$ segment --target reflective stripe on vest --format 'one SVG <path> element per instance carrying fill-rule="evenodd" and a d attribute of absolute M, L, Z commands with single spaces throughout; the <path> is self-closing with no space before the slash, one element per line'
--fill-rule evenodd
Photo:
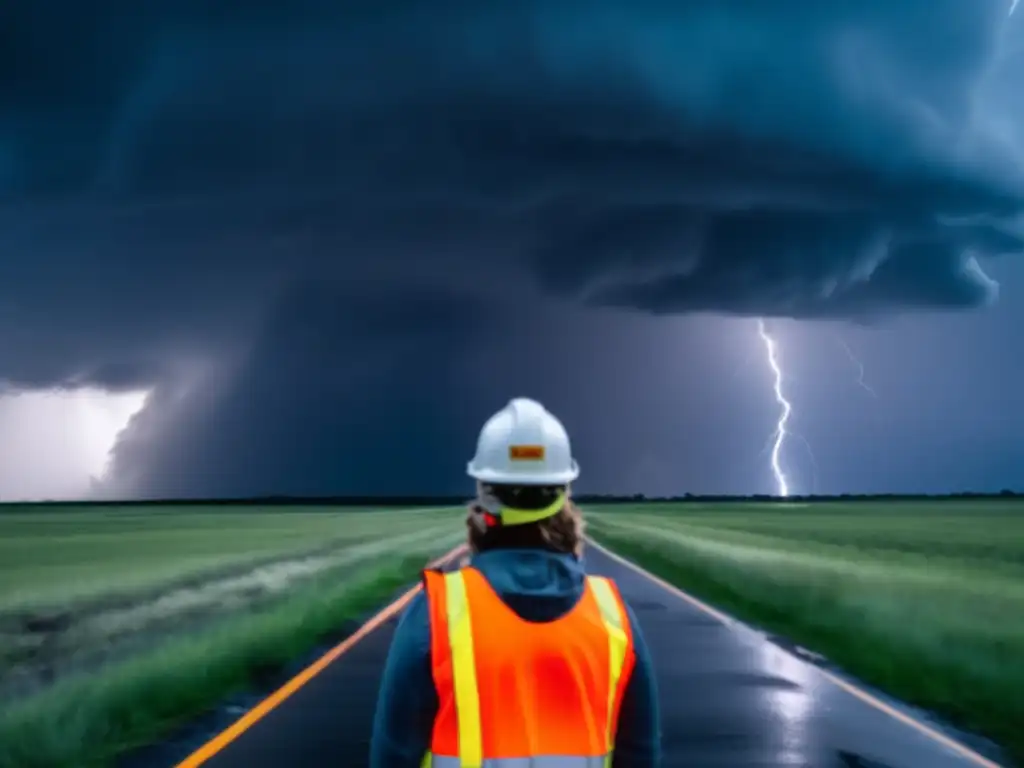
<path fill-rule="evenodd" d="M 518 618 L 499 598 L 474 568 L 444 574 L 429 572 L 424 577 L 431 608 L 432 659 L 440 706 L 432 747 L 422 763 L 433 768 L 600 768 L 610 766 L 621 695 L 633 666 L 631 636 L 624 608 L 613 584 L 602 577 L 588 577 L 584 598 L 564 617 L 548 624 L 533 624 Z M 496 633 L 490 642 L 505 645 L 505 666 L 477 664 L 473 615 L 477 615 L 477 633 Z M 551 674 L 536 674 L 536 667 L 516 668 L 514 659 L 509 663 L 510 642 L 530 653 L 543 654 L 543 659 L 533 659 L 526 663 L 548 665 Z M 499 705 L 510 708 L 500 723 L 482 723 L 482 712 Z M 538 746 L 538 726 L 544 754 L 529 755 L 511 745 L 531 742 Z M 521 714 L 522 708 L 546 706 L 546 716 L 542 723 Z M 565 633 L 566 653 L 577 656 L 552 659 L 562 641 L 557 633 Z M 478 678 L 482 669 L 486 686 L 502 689 L 481 691 Z M 565 731 L 572 734 L 565 745 L 554 744 Z M 512 734 L 506 729 L 532 728 L 531 734 Z M 528 700 L 507 703 L 503 694 L 517 696 Z M 549 690 L 554 679 L 570 689 Z M 557 705 L 563 700 L 568 709 L 562 713 Z M 482 694 L 491 706 L 480 706 Z M 602 701 L 588 701 L 598 693 Z M 486 728 L 507 730 L 484 733 Z M 595 631 L 598 620 L 603 632 Z"/>
<path fill-rule="evenodd" d="M 607 757 L 554 756 L 532 757 L 493 758 L 485 759 L 478 765 L 482 768 L 605 768 Z M 429 768 L 468 768 L 471 764 L 462 762 L 461 758 L 446 756 L 429 755 L 423 764 Z"/>

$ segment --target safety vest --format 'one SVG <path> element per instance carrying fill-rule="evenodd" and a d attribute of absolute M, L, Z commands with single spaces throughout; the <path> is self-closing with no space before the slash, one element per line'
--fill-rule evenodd
<path fill-rule="evenodd" d="M 621 697 L 635 663 L 631 631 L 622 599 L 612 581 L 590 575 L 583 596 L 567 615 L 548 623 L 527 622 L 506 606 L 479 571 L 469 567 L 453 572 L 425 571 L 424 585 L 430 609 L 432 671 L 439 702 L 430 748 L 422 764 L 426 768 L 610 768 Z"/>

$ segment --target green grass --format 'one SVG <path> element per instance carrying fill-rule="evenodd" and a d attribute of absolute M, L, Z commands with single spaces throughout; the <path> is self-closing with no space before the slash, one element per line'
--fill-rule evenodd
<path fill-rule="evenodd" d="M 939 713 L 956 724 L 993 738 L 1024 764 L 1024 576 L 1024 507 L 1011 502 L 945 502 L 936 503 L 771 505 L 625 505 L 587 509 L 594 538 L 667 579 L 746 620 L 826 655 L 852 674 L 904 700 Z M 291 559 L 313 551 L 340 553 L 337 564 L 293 584 L 285 594 L 240 609 L 89 673 L 66 678 L 0 713 L 0 768 L 85 768 L 108 765 L 116 754 L 150 741 L 311 649 L 349 620 L 379 605 L 401 585 L 411 582 L 426 560 L 457 543 L 462 534 L 454 511 L 332 512 L 271 508 L 249 510 L 187 508 L 56 510 L 0 514 L 0 610 L 34 610 L 133 595 L 142 601 L 185 582 L 202 585 L 215 574 L 243 572 L 255 563 Z M 402 542 L 383 554 L 366 548 L 368 542 L 385 538 Z"/>
<path fill-rule="evenodd" d="M 82 600 L 162 588 L 166 584 L 269 559 L 283 558 L 332 544 L 338 546 L 380 536 L 384 531 L 411 530 L 425 519 L 432 521 L 451 519 L 452 511 L 432 510 L 387 511 L 385 520 L 379 512 L 361 510 L 315 511 L 285 507 L 123 507 L 111 506 L 0 513 L 0 612 L 38 608 L 51 605 L 62 606 Z"/>
<path fill-rule="evenodd" d="M 55 530 L 56 547 L 65 552 L 64 578 L 88 580 L 89 591 L 37 568 L 24 551 L 16 564 L 2 563 L 6 579 L 14 573 L 35 574 L 45 582 L 17 591 L 22 606 L 26 594 L 47 603 L 106 596 L 100 585 L 119 593 L 139 590 L 131 580 L 139 576 L 150 590 L 230 563 L 242 566 L 255 560 L 292 557 L 311 550 L 322 552 L 326 540 L 340 542 L 337 561 L 288 586 L 287 591 L 257 603 L 227 606 L 216 619 L 176 632 L 121 659 L 64 678 L 22 700 L 0 708 L 0 768 L 81 768 L 111 765 L 116 756 L 133 747 L 158 740 L 170 730 L 313 649 L 326 638 L 335 637 L 344 623 L 381 605 L 403 585 L 413 582 L 426 561 L 458 544 L 464 533 L 452 522 L 452 512 L 307 513 L 284 510 L 263 514 L 152 512 L 152 528 L 147 528 L 147 514 L 134 509 L 131 514 L 87 512 L 83 520 L 67 519 L 82 512 L 43 513 L 44 520 L 6 520 L 0 514 L 0 537 L 15 528 L 22 544 L 33 541 L 37 554 L 47 551 L 49 539 L 42 531 Z M 121 551 L 135 546 L 148 541 L 153 562 Z M 225 542 L 226 556 L 210 551 L 210 539 Z M 368 536 L 387 545 L 369 543 Z"/>
<path fill-rule="evenodd" d="M 903 700 L 938 713 L 959 726 L 989 737 L 1006 748 L 1012 759 L 1024 763 L 1024 529 L 1024 504 L 996 501 L 942 501 L 929 504 L 860 502 L 800 505 L 629 505 L 590 508 L 590 533 L 598 540 L 666 579 L 745 620 L 819 652 L 850 673 Z"/>

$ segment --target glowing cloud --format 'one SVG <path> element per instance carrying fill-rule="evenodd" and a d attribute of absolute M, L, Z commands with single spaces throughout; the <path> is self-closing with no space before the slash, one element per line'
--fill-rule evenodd
<path fill-rule="evenodd" d="M 120 432 L 143 406 L 147 392 L 108 393 L 94 388 L 72 391 L 24 392 L 0 396 L 0 497 L 3 501 L 82 498 L 88 494 L 92 480 L 101 477 L 106 470 L 110 452 Z"/>

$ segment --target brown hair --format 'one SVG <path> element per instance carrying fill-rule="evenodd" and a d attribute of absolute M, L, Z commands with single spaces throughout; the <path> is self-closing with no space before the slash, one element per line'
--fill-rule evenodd
<path fill-rule="evenodd" d="M 564 486 L 502 486 L 478 483 L 478 497 L 469 505 L 466 521 L 469 547 L 473 553 L 496 549 L 537 548 L 581 557 L 583 552 L 585 523 L 579 510 L 569 497 L 569 489 Z M 565 493 L 565 502 L 556 514 L 537 522 L 504 527 L 499 521 L 488 521 L 488 508 L 493 509 L 496 503 L 526 509 L 540 509 L 551 503 L 558 495 Z"/>

